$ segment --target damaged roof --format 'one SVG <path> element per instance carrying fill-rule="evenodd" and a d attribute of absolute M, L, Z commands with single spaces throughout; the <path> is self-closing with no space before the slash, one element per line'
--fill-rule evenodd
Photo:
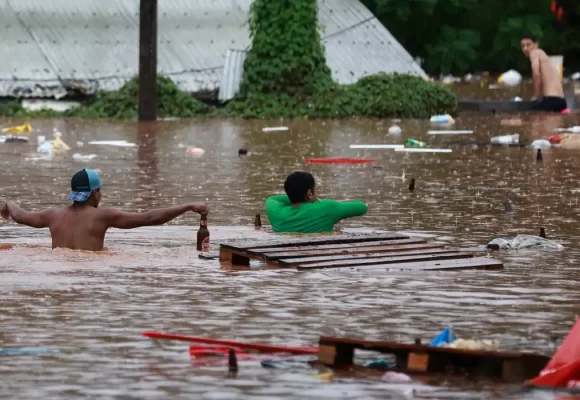
<path fill-rule="evenodd" d="M 90 95 L 97 90 L 116 90 L 138 72 L 139 0 L 25 0 L 0 0 L 0 46 L 4 61 L 0 65 L 0 96 L 25 97 L 63 97 L 71 90 Z M 171 77 L 183 90 L 194 93 L 217 91 L 222 85 L 220 97 L 223 101 L 233 97 L 239 86 L 245 55 L 250 43 L 247 21 L 251 0 L 164 0 L 159 2 L 158 19 L 158 73 Z M 427 77 L 421 68 L 380 22 L 358 0 L 319 0 L 319 20 L 322 26 L 328 64 L 335 80 L 341 83 L 352 83 L 364 76 L 382 71 L 406 73 Z"/>

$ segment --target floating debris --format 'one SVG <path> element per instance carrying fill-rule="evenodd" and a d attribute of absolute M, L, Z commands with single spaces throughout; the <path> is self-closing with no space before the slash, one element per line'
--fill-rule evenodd
<path fill-rule="evenodd" d="M 398 125 L 394 125 L 390 127 L 389 126 L 388 133 L 391 134 L 401 134 L 402 130 Z"/>
<path fill-rule="evenodd" d="M 280 127 L 267 127 L 262 129 L 263 132 L 283 131 L 288 131 L 289 129 L 288 127 L 282 126 Z"/>
<path fill-rule="evenodd" d="M 89 162 L 93 160 L 93 159 L 97 157 L 97 155 L 95 154 L 90 154 L 86 155 L 78 153 L 74 153 L 72 157 L 74 161 Z"/>
<path fill-rule="evenodd" d="M 32 129 L 30 124 L 26 123 L 26 124 L 16 126 L 12 126 L 8 127 L 2 129 L 2 132 L 14 133 L 18 133 L 22 134 L 23 133 L 28 134 L 32 132 Z"/>
<path fill-rule="evenodd" d="M 350 145 L 351 150 L 352 149 L 392 149 L 403 148 L 406 146 L 399 144 L 362 144 L 358 145 L 354 144 L 356 145 Z"/>
<path fill-rule="evenodd" d="M 119 147 L 137 147 L 136 143 L 131 143 L 125 140 L 117 140 L 115 141 L 94 141 L 88 142 L 88 144 L 93 145 L 105 145 Z"/>
<path fill-rule="evenodd" d="M 431 135 L 444 134 L 473 134 L 474 131 L 472 130 L 429 130 L 427 133 Z"/>
<path fill-rule="evenodd" d="M 201 148 L 195 147 L 190 147 L 186 149 L 187 154 L 193 155 L 195 157 L 201 157 L 205 154 L 205 150 Z"/>
<path fill-rule="evenodd" d="M 435 153 L 451 153 L 453 149 L 444 149 L 424 148 L 396 148 L 395 151 L 398 152 L 400 151 L 405 152 L 417 152 L 430 153 L 428 152 Z"/>

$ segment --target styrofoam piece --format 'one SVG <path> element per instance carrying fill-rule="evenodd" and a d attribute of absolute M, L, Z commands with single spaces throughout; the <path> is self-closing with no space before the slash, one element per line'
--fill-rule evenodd
<path fill-rule="evenodd" d="M 94 141 L 88 142 L 88 144 L 95 145 L 105 145 L 121 147 L 136 147 L 138 146 L 134 143 L 127 142 L 126 140 L 120 140 L 116 141 Z"/>
<path fill-rule="evenodd" d="M 280 126 L 282 127 L 267 127 L 262 129 L 263 132 L 282 131 L 286 131 L 290 129 L 289 128 L 284 126 Z"/>
<path fill-rule="evenodd" d="M 432 153 L 451 153 L 453 149 L 444 149 L 424 148 L 398 148 L 394 150 L 398 152 L 400 151 L 403 152 L 413 152 Z"/>
<path fill-rule="evenodd" d="M 426 133 L 434 135 L 439 134 L 473 134 L 473 130 L 430 130 Z"/>
<path fill-rule="evenodd" d="M 351 149 L 391 149 L 404 148 L 404 145 L 398 144 L 361 144 L 355 145 L 357 144 L 353 145 L 349 145 Z"/>
<path fill-rule="evenodd" d="M 580 126 L 571 126 L 573 127 L 565 128 L 560 128 L 556 129 L 556 131 L 561 132 L 565 132 L 580 133 Z"/>

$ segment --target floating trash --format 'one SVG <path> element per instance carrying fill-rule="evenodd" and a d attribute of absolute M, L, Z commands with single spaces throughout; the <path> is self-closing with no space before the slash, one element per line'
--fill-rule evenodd
<path fill-rule="evenodd" d="M 7 127 L 2 129 L 2 132 L 17 133 L 23 134 L 22 133 L 28 134 L 32 132 L 32 129 L 30 124 L 26 123 L 26 124 L 15 126 Z"/>
<path fill-rule="evenodd" d="M 390 134 L 401 134 L 402 130 L 399 126 L 395 125 L 389 127 L 388 132 Z"/>
<path fill-rule="evenodd" d="M 193 155 L 195 157 L 201 157 L 205 154 L 205 150 L 201 148 L 195 147 L 189 147 L 186 152 L 189 154 Z"/>
<path fill-rule="evenodd" d="M 396 144 L 361 144 L 359 145 L 350 145 L 351 150 L 352 149 L 393 149 L 402 148 L 406 147 L 404 145 Z"/>
<path fill-rule="evenodd" d="M 558 250 L 563 250 L 565 247 L 555 241 L 543 238 L 539 236 L 531 235 L 519 235 L 510 240 L 507 239 L 497 238 L 488 243 L 488 247 L 492 246 L 501 249 L 511 250 L 526 249 L 535 249 Z"/>
<path fill-rule="evenodd" d="M 522 79 L 522 75 L 518 72 L 512 69 L 510 69 L 504 73 L 499 76 L 498 81 L 499 84 L 510 87 L 519 85 L 521 83 Z"/>
<path fill-rule="evenodd" d="M 476 350 L 497 351 L 498 349 L 498 343 L 490 340 L 465 339 L 457 339 L 451 343 L 445 346 L 445 347 L 449 348 L 460 349 Z"/>
<path fill-rule="evenodd" d="M 397 383 L 410 382 L 412 381 L 411 377 L 403 373 L 399 373 L 391 371 L 388 371 L 380 378 L 384 381 L 392 383 Z"/>
<path fill-rule="evenodd" d="M 513 135 L 508 135 L 496 136 L 491 138 L 491 143 L 494 144 L 507 144 L 505 145 L 514 144 L 519 144 L 519 134 L 511 134 Z"/>
<path fill-rule="evenodd" d="M 414 139 L 411 138 L 411 139 L 406 140 L 404 143 L 404 147 L 415 148 L 423 148 L 427 147 L 427 143 Z"/>
<path fill-rule="evenodd" d="M 263 132 L 283 131 L 288 131 L 289 129 L 288 127 L 282 126 L 280 127 L 267 127 L 262 129 Z"/>
<path fill-rule="evenodd" d="M 541 139 L 537 140 L 535 140 L 531 143 L 529 147 L 536 149 L 547 149 L 551 148 L 551 144 L 549 140 Z"/>
<path fill-rule="evenodd" d="M 431 117 L 430 120 L 431 123 L 444 123 L 451 124 L 455 123 L 455 120 L 448 114 L 444 114 L 440 115 L 436 115 Z"/>
<path fill-rule="evenodd" d="M 429 130 L 427 133 L 432 135 L 443 134 L 473 134 L 473 130 Z"/>
<path fill-rule="evenodd" d="M 396 148 L 395 151 L 398 152 L 408 152 L 427 153 L 451 153 L 453 149 L 445 149 L 425 148 Z"/>
<path fill-rule="evenodd" d="M 131 143 L 125 140 L 119 140 L 117 141 L 94 141 L 88 142 L 88 144 L 93 145 L 104 145 L 120 147 L 137 147 L 136 143 Z"/>
<path fill-rule="evenodd" d="M 85 154 L 75 153 L 72 157 L 74 161 L 89 162 L 93 160 L 93 159 L 97 157 L 97 155 L 93 154 L 83 155 Z"/>

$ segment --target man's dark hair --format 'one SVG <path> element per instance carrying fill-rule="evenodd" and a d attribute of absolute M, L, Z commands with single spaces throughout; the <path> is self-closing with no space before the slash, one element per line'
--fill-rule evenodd
<path fill-rule="evenodd" d="M 536 36 L 535 36 L 531 34 L 527 34 L 527 35 L 522 36 L 521 40 L 528 39 L 535 43 L 537 43 L 537 39 Z"/>
<path fill-rule="evenodd" d="M 311 173 L 305 172 L 294 172 L 287 177 L 284 183 L 284 189 L 289 198 L 291 203 L 295 204 L 304 202 L 308 191 L 314 189 L 315 185 L 315 180 Z"/>

